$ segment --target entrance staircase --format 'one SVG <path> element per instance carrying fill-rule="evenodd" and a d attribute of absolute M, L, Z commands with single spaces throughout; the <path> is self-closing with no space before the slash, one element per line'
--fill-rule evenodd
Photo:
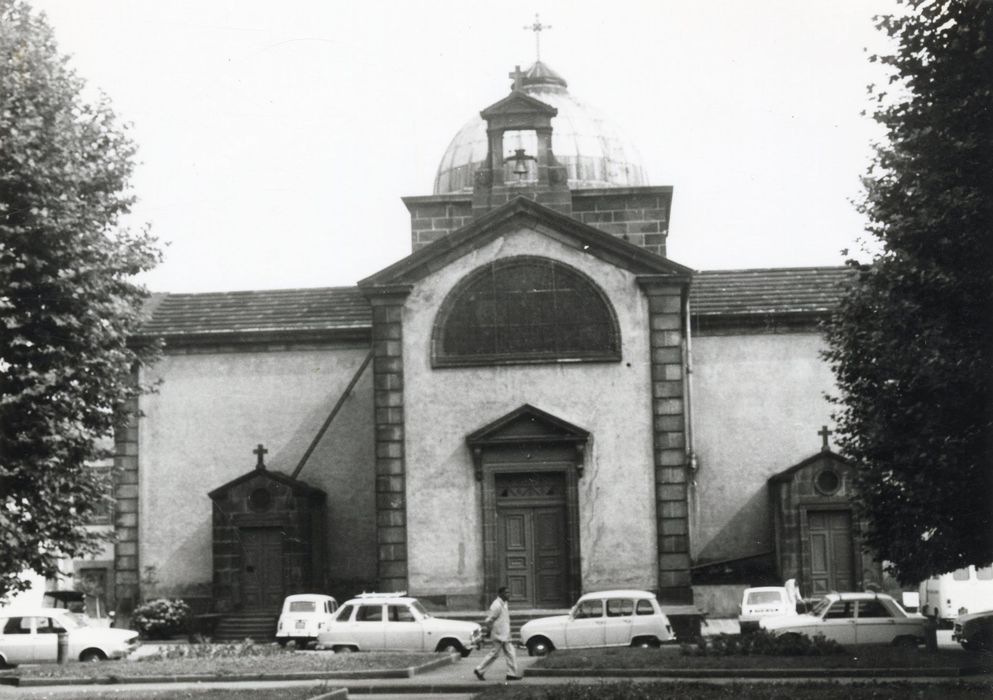
<path fill-rule="evenodd" d="M 274 640 L 278 615 L 262 612 L 260 613 L 231 613 L 222 615 L 214 631 L 213 637 L 215 641 L 226 642 L 238 642 L 249 638 L 258 643 L 267 643 Z"/>

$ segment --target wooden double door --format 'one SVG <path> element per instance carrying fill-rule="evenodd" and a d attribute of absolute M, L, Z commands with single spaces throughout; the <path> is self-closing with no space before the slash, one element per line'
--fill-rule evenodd
<path fill-rule="evenodd" d="M 509 588 L 511 603 L 518 607 L 533 608 L 561 608 L 569 605 L 569 557 L 565 477 L 561 472 L 497 475 L 495 480 L 497 513 L 497 547 L 500 581 Z"/>
<path fill-rule="evenodd" d="M 284 589 L 283 542 L 283 533 L 280 528 L 266 527 L 253 527 L 240 530 L 242 550 L 242 567 L 241 578 L 243 607 L 247 610 L 277 610 L 282 603 L 286 593 Z"/>
<path fill-rule="evenodd" d="M 852 525 L 852 516 L 850 510 L 810 510 L 807 514 L 811 571 L 811 591 L 813 595 L 818 596 L 834 591 L 850 591 L 854 589 L 854 545 Z"/>

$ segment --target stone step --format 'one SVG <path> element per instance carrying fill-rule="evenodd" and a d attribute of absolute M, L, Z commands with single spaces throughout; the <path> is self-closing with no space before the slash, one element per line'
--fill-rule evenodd
<path fill-rule="evenodd" d="M 268 642 L 273 640 L 275 636 L 275 630 L 278 617 L 270 614 L 239 613 L 235 614 L 223 615 L 218 622 L 213 635 L 216 641 L 239 641 L 250 638 L 257 642 Z"/>

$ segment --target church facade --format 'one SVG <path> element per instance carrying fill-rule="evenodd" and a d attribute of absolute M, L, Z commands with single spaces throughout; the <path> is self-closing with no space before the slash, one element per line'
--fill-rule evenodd
<path fill-rule="evenodd" d="M 438 609 L 477 610 L 506 583 L 517 608 L 563 608 L 585 591 L 619 587 L 655 590 L 664 604 L 692 604 L 713 614 L 727 614 L 742 587 L 796 578 L 805 596 L 880 581 L 880 567 L 859 547 L 858 524 L 848 504 L 852 472 L 829 445 L 831 372 L 819 355 L 824 346 L 819 326 L 836 303 L 847 273 L 839 268 L 696 271 L 665 257 L 673 188 L 648 185 L 632 151 L 605 122 L 571 97 L 561 77 L 539 61 L 516 77 L 512 91 L 459 131 L 440 166 L 434 194 L 405 198 L 412 220 L 412 253 L 353 287 L 154 296 L 140 342 L 159 337 L 166 345 L 162 362 L 140 370 L 160 388 L 141 399 L 131 428 L 117 436 L 115 544 L 88 569 L 104 567 L 108 593 L 122 613 L 152 595 L 181 596 L 221 613 L 272 609 L 289 592 L 319 591 L 345 598 L 363 590 L 406 590 Z"/>

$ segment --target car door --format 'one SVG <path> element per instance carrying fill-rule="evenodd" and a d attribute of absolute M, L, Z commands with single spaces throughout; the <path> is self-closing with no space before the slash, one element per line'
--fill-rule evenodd
<path fill-rule="evenodd" d="M 811 636 L 822 634 L 827 638 L 835 641 L 843 645 L 856 643 L 856 630 L 855 601 L 836 600 L 825 612 L 820 624 L 814 625 L 807 633 Z"/>
<path fill-rule="evenodd" d="M 631 641 L 634 615 L 634 600 L 629 598 L 608 598 L 605 609 L 606 614 L 604 628 L 605 633 L 604 644 L 610 646 L 629 645 Z"/>
<path fill-rule="evenodd" d="M 51 617 L 35 617 L 35 635 L 34 654 L 35 662 L 57 662 L 58 646 L 58 634 L 67 632 L 59 620 Z"/>
<path fill-rule="evenodd" d="M 893 612 L 879 600 L 863 600 L 858 603 L 856 631 L 856 643 L 863 644 L 888 644 L 898 637 L 903 635 L 916 636 L 915 631 L 900 624 Z"/>
<path fill-rule="evenodd" d="M 33 632 L 33 617 L 21 616 L 7 618 L 0 634 L 0 647 L 8 663 L 15 664 L 32 663 L 34 659 L 34 652 L 35 636 Z"/>
<path fill-rule="evenodd" d="M 565 638 L 566 648 L 576 648 L 602 646 L 605 640 L 605 633 L 604 602 L 601 598 L 583 601 L 577 605 L 573 612 L 572 619 L 565 624 Z"/>
<path fill-rule="evenodd" d="M 425 649 L 425 635 L 422 623 L 407 604 L 390 604 L 386 606 L 387 618 L 385 624 L 385 648 L 392 649 L 425 651 L 434 651 L 433 645 L 430 649 Z"/>
<path fill-rule="evenodd" d="M 362 650 L 379 650 L 385 647 L 385 628 L 383 612 L 385 606 L 381 603 L 359 604 L 352 625 L 354 639 Z"/>

